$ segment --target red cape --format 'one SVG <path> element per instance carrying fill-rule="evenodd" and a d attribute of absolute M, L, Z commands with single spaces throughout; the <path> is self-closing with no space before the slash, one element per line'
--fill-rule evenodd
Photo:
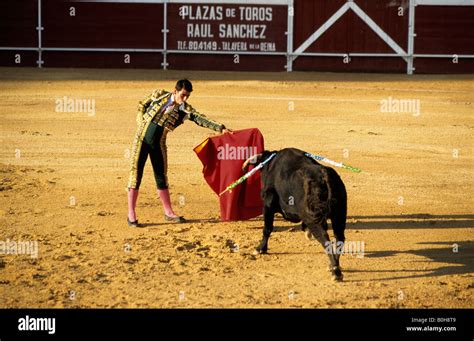
<path fill-rule="evenodd" d="M 214 192 L 219 195 L 224 189 L 246 173 L 242 170 L 242 165 L 246 159 L 256 154 L 261 153 L 264 149 L 264 141 L 263 136 L 257 128 L 236 131 L 232 134 L 226 134 L 209 138 L 193 149 L 203 165 L 203 174 L 206 181 Z M 261 184 L 260 173 L 258 172 L 241 184 L 221 196 L 220 199 L 221 221 L 247 220 L 262 214 L 263 203 L 260 197 Z M 252 169 L 253 165 L 251 165 L 248 170 Z"/>

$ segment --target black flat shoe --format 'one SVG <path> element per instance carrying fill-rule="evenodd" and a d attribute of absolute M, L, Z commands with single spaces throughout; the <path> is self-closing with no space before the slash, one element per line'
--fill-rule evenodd
<path fill-rule="evenodd" d="M 127 222 L 129 227 L 139 227 L 138 222 L 138 220 L 133 221 L 133 222 L 129 220 L 128 216 L 127 218 Z"/>
<path fill-rule="evenodd" d="M 181 216 L 173 217 L 167 216 L 165 213 L 165 220 L 167 221 L 179 223 L 185 223 L 186 221 L 186 219 L 185 218 Z"/>

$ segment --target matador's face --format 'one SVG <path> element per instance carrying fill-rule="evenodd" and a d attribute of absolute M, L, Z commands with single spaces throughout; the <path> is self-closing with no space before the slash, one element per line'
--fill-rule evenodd
<path fill-rule="evenodd" d="M 184 88 L 179 91 L 175 89 L 173 93 L 174 95 L 174 102 L 177 104 L 181 104 L 186 102 L 189 97 L 191 93 L 186 90 Z"/>

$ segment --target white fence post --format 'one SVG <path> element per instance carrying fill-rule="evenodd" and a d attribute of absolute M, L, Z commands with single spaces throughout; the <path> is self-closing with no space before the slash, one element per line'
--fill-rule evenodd
<path fill-rule="evenodd" d="M 292 57 L 293 49 L 293 34 L 294 20 L 293 22 L 294 16 L 294 0 L 288 0 L 287 26 L 287 63 L 286 68 L 287 72 L 292 72 L 293 56 Z"/>
<path fill-rule="evenodd" d="M 416 8 L 415 0 L 409 0 L 409 16 L 408 39 L 408 50 L 407 73 L 408 75 L 412 75 L 415 68 L 413 67 L 414 57 L 414 38 L 416 37 L 415 30 L 415 6 Z"/>
<path fill-rule="evenodd" d="M 163 70 L 166 70 L 168 65 L 167 60 L 167 35 L 169 31 L 167 27 L 167 6 L 168 0 L 164 0 L 163 17 L 164 15 L 163 22 L 163 31 L 162 29 L 163 35 L 163 50 L 162 54 L 163 56 L 163 60 L 162 64 Z"/>
<path fill-rule="evenodd" d="M 37 59 L 38 68 L 41 68 L 43 63 L 44 63 L 42 59 L 42 30 L 44 29 L 42 26 L 42 21 L 41 4 L 41 0 L 38 0 L 38 18 L 36 30 L 38 31 L 38 61 Z"/>

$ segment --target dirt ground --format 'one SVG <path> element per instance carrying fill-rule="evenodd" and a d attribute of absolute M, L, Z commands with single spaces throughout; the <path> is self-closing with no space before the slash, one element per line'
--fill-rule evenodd
<path fill-rule="evenodd" d="M 362 74 L 186 72 L 151 70 L 0 69 L 1 148 L 0 153 L 0 243 L 28 241 L 38 243 L 38 256 L 0 253 L 0 307 L 260 307 L 377 308 L 381 307 L 446 308 L 474 307 L 473 291 L 474 253 L 474 80 L 472 76 L 421 76 Z M 168 136 L 170 188 L 176 211 L 190 221 L 181 225 L 165 223 L 149 163 L 146 168 L 137 208 L 138 219 L 147 226 L 136 230 L 126 225 L 127 202 L 128 152 L 135 129 L 135 114 L 138 101 L 156 88 L 172 89 L 177 78 L 190 77 L 195 89 L 189 102 L 201 112 L 235 130 L 256 127 L 263 133 L 267 150 L 293 146 L 362 168 L 360 175 L 337 168 L 348 190 L 349 214 L 346 239 L 364 246 L 363 253 L 342 255 L 343 283 L 331 281 L 323 248 L 305 237 L 296 225 L 278 219 L 269 244 L 269 255 L 251 255 L 261 236 L 262 218 L 238 222 L 219 222 L 219 200 L 203 180 L 201 164 L 192 149 L 213 132 L 188 122 Z M 57 112 L 57 101 L 65 98 L 95 100 L 95 112 Z M 382 112 L 381 100 L 420 100 L 420 112 Z"/>

